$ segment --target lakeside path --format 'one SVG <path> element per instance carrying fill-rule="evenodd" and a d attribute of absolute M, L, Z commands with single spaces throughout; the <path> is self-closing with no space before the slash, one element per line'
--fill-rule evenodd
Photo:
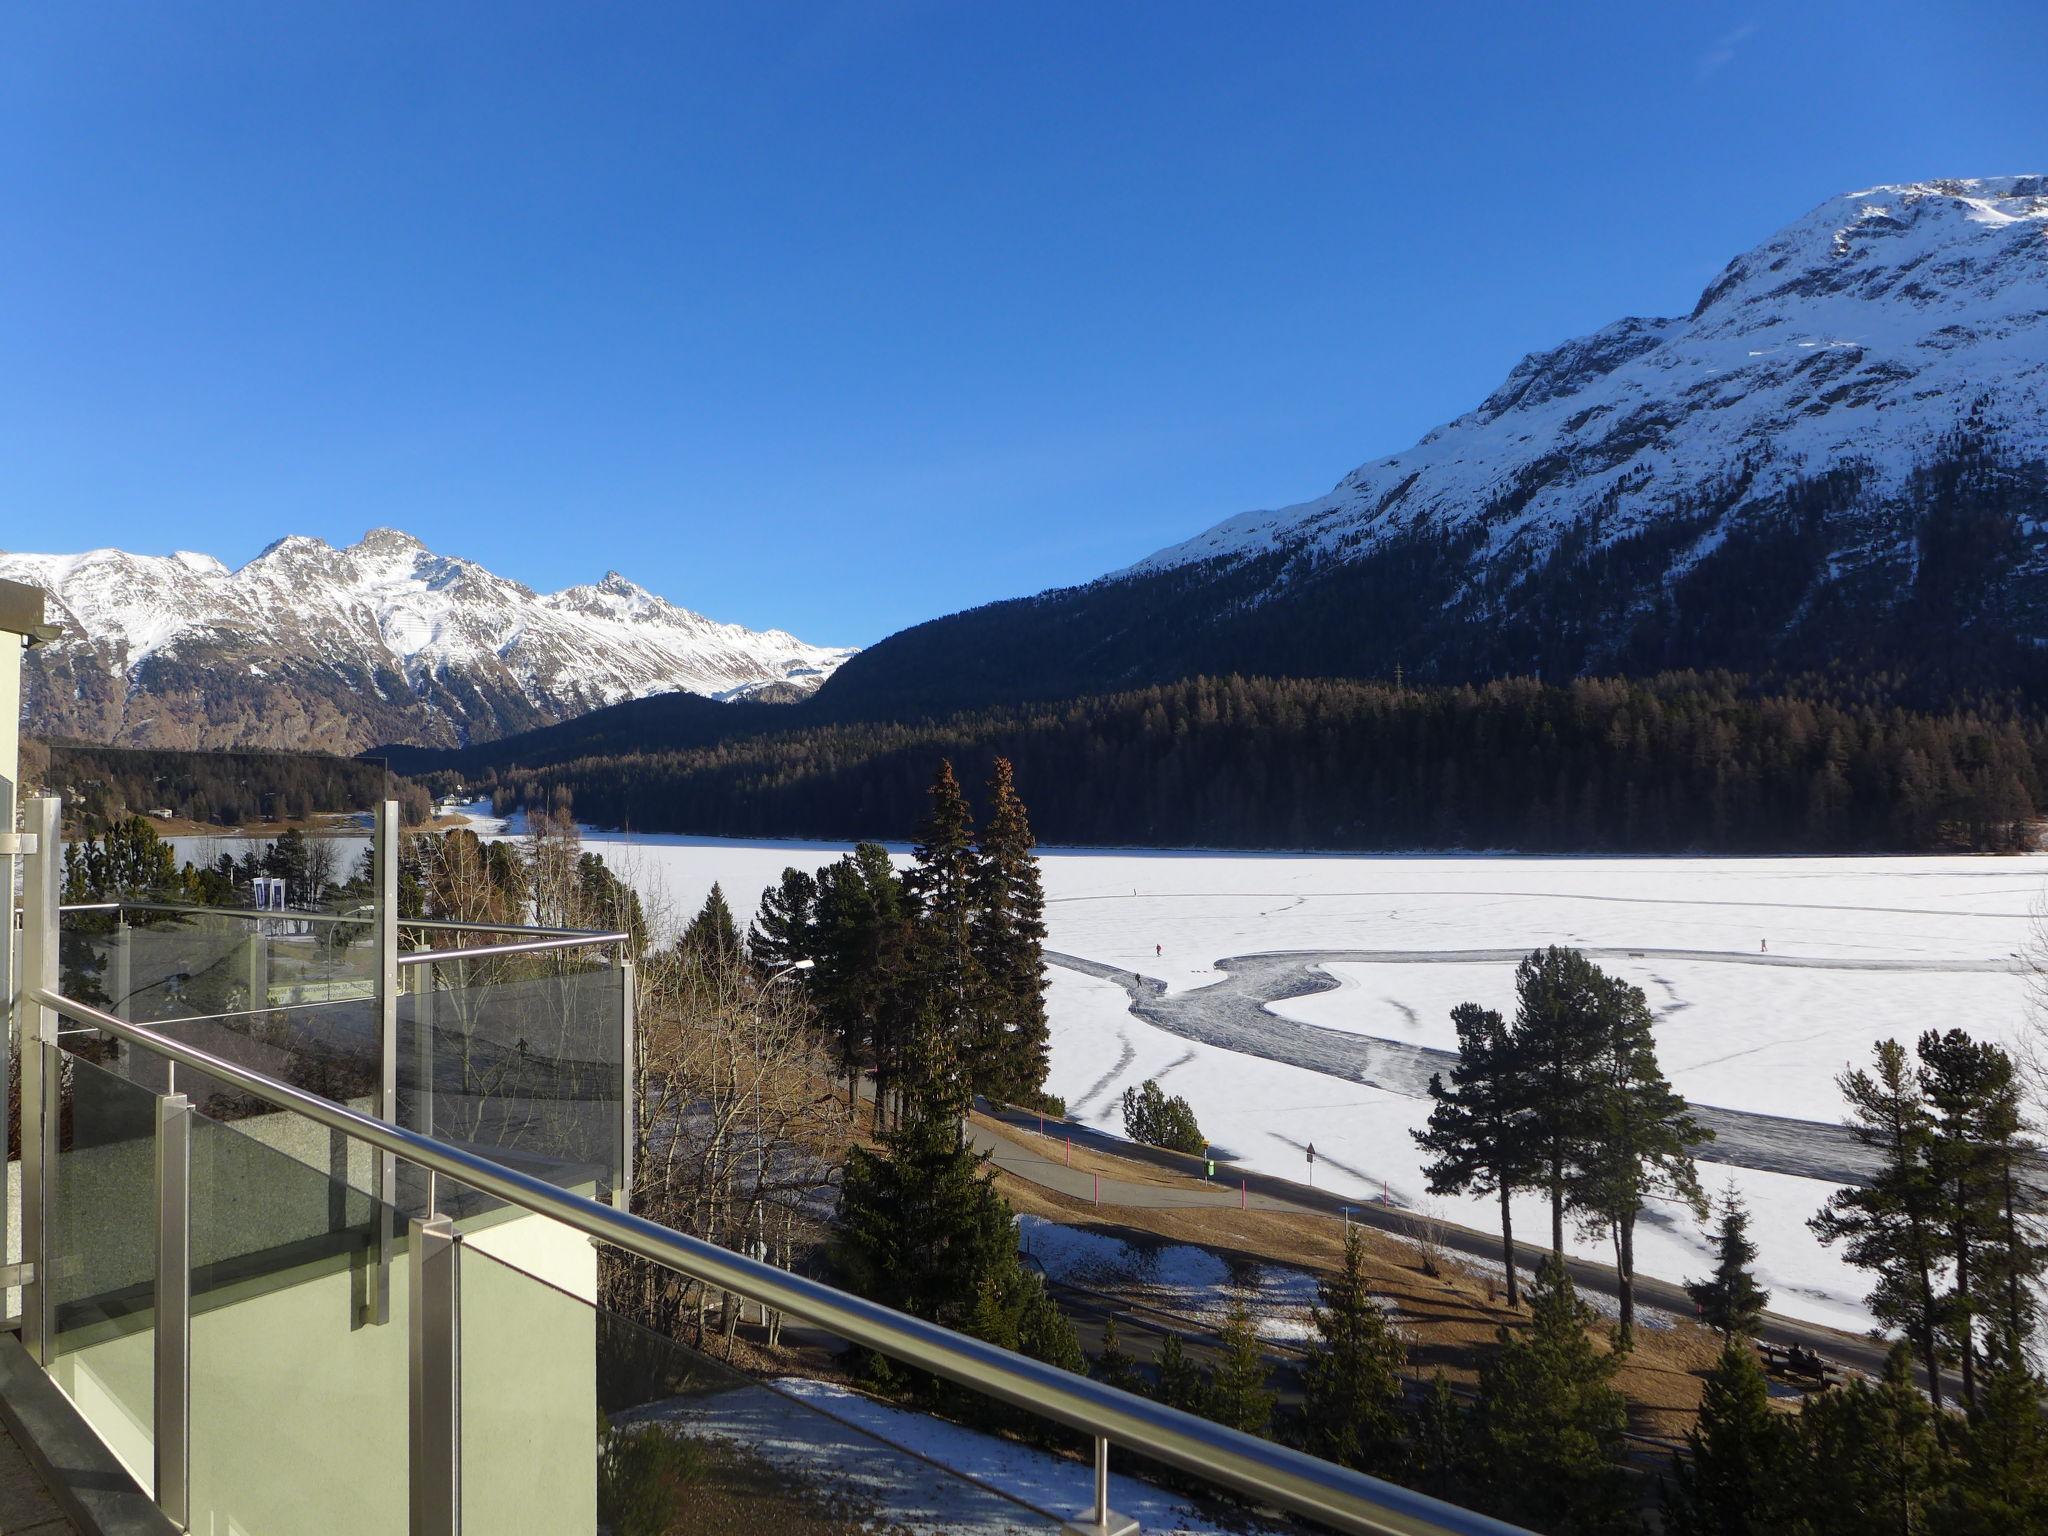
<path fill-rule="evenodd" d="M 1106 1214 L 1118 1207 L 1145 1209 L 1238 1208 L 1241 1199 L 1249 1209 L 1298 1214 L 1306 1218 L 1348 1220 L 1415 1242 L 1421 1235 L 1422 1220 L 1404 1209 L 1342 1196 L 1220 1162 L 1216 1184 L 1201 1180 L 1201 1161 L 1186 1155 L 1133 1143 L 1076 1121 L 1042 1116 L 1047 1134 L 1072 1139 L 1074 1146 L 1127 1166 L 1128 1176 L 1071 1167 L 1048 1157 L 1028 1139 L 1042 1119 L 1034 1112 L 979 1103 L 967 1126 L 971 1143 L 1005 1173 L 1081 1202 L 1097 1203 Z M 1865 1336 L 1767 1312 L 1758 1336 L 1767 1343 L 1811 1349 L 1830 1361 L 1873 1376 L 1882 1375 L 1889 1344 Z M 1500 1235 L 1447 1222 L 1434 1222 L 1432 1237 L 1452 1252 L 1490 1264 L 1499 1264 Z M 1638 1273 L 1635 1288 L 1638 1305 L 1691 1316 L 1694 1304 L 1680 1284 Z M 1579 1286 L 1612 1298 L 1618 1289 L 1613 1268 L 1597 1261 L 1567 1256 L 1566 1267 Z M 1533 1265 L 1546 1251 L 1533 1244 L 1518 1244 L 1518 1267 Z"/>

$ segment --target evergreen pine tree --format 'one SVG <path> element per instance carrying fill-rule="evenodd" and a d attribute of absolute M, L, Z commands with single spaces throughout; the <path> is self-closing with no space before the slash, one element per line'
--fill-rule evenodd
<path fill-rule="evenodd" d="M 975 946 L 976 862 L 971 814 L 949 761 L 941 760 L 929 792 L 929 809 L 914 845 L 912 867 L 905 873 L 904 888 L 915 909 L 915 938 L 903 981 L 916 997 L 912 1007 L 925 1014 L 948 1044 L 969 1095 L 981 1091 L 995 1065 L 974 1037 L 974 1023 L 980 1012 L 986 984 Z"/>
<path fill-rule="evenodd" d="M 678 944 L 682 952 L 711 967 L 722 966 L 742 954 L 741 937 L 732 912 L 719 884 L 714 882 L 702 906 L 686 927 Z"/>
<path fill-rule="evenodd" d="M 2035 1284 L 2041 1274 L 2044 1251 L 2033 1235 L 2031 1184 L 2019 1171 L 2033 1148 L 2024 1134 L 2020 1084 L 2011 1057 L 1994 1045 L 1975 1041 L 1962 1029 L 1924 1033 L 1918 1043 L 1920 1078 L 1933 1119 L 1927 1167 L 1940 1192 L 1953 1280 L 1942 1307 L 1942 1333 L 1960 1364 L 1964 1404 L 1975 1405 L 1979 1357 L 1985 1352 L 2007 1361 L 2023 1360 L 2036 1313 Z"/>
<path fill-rule="evenodd" d="M 1170 1407 L 1207 1417 L 1210 1405 L 1207 1383 L 1199 1366 L 1187 1357 L 1184 1346 L 1178 1334 L 1169 1331 L 1163 1338 L 1155 1360 L 1156 1392 L 1158 1400 Z"/>
<path fill-rule="evenodd" d="M 1622 1464 L 1627 1417 L 1624 1397 L 1611 1383 L 1619 1361 L 1596 1350 L 1589 1335 L 1594 1314 L 1579 1298 L 1561 1261 L 1547 1257 L 1531 1291 L 1531 1322 L 1526 1330 L 1501 1329 L 1499 1347 L 1481 1368 L 1478 1404 L 1472 1420 L 1472 1465 L 1492 1506 L 1509 1519 L 1583 1536 L 1628 1529 L 1632 1522 L 1632 1499 Z"/>
<path fill-rule="evenodd" d="M 819 874 L 812 930 L 817 965 L 810 978 L 810 991 L 833 1038 L 848 1078 L 849 1112 L 853 1106 L 857 1075 L 863 1066 L 872 1068 L 876 1078 L 875 1123 L 880 1128 L 896 1082 L 902 1018 L 896 1004 L 907 948 L 906 897 L 885 848 L 865 842 Z"/>
<path fill-rule="evenodd" d="M 1519 1069 L 1531 1115 L 1531 1147 L 1539 1182 L 1548 1192 L 1552 1209 L 1552 1256 L 1563 1257 L 1565 1216 L 1579 1171 L 1599 1131 L 1599 1106 L 1594 1094 L 1598 1059 L 1607 1034 L 1601 1026 L 1601 975 L 1582 953 L 1568 948 L 1550 947 L 1525 956 L 1516 973 L 1518 1004 L 1512 1040 L 1515 1065 Z"/>
<path fill-rule="evenodd" d="M 1318 1336 L 1305 1367 L 1303 1416 L 1306 1448 L 1324 1459 L 1373 1473 L 1388 1473 L 1401 1462 L 1404 1347 L 1365 1283 L 1363 1237 L 1356 1226 L 1347 1229 L 1342 1264 L 1336 1274 L 1318 1277 L 1319 1307 L 1312 1313 Z"/>
<path fill-rule="evenodd" d="M 1797 1474 L 1797 1435 L 1791 1420 L 1771 1410 L 1765 1376 L 1748 1342 L 1731 1335 L 1707 1380 L 1698 1422 L 1687 1434 L 1687 1450 L 1675 1458 L 1664 1506 L 1665 1527 L 1671 1536 L 1781 1536 L 1794 1516 Z"/>
<path fill-rule="evenodd" d="M 1905 1050 L 1893 1040 L 1877 1042 L 1873 1071 L 1846 1070 L 1837 1081 L 1848 1103 L 1852 1134 L 1879 1155 L 1880 1165 L 1868 1185 L 1841 1188 L 1808 1224 L 1825 1245 L 1843 1241 L 1847 1260 L 1877 1277 L 1867 1301 L 1874 1316 L 1912 1339 L 1931 1387 L 1936 1408 L 1942 1405 L 1938 1328 L 1943 1317 L 1936 1286 L 1945 1260 L 1941 1191 L 1928 1163 L 1934 1127 L 1918 1078 L 1908 1067 Z"/>
<path fill-rule="evenodd" d="M 785 869 L 778 883 L 764 890 L 755 919 L 748 930 L 748 949 L 755 961 L 771 973 L 801 960 L 816 959 L 818 882 L 815 876 L 793 867 Z"/>
<path fill-rule="evenodd" d="M 1799 1417 L 1800 1472 L 1795 1481 L 1804 1528 L 1815 1536 L 1935 1536 L 1942 1528 L 1933 1521 L 1937 1500 L 1948 1475 L 1929 1404 L 1913 1384 L 1909 1347 L 1894 1345 L 1881 1382 L 1856 1381 L 1810 1398 Z"/>
<path fill-rule="evenodd" d="M 1748 1237 L 1749 1214 L 1732 1180 L 1717 1203 L 1716 1258 L 1713 1274 L 1702 1280 L 1686 1282 L 1686 1289 L 1694 1301 L 1702 1321 L 1728 1338 L 1753 1338 L 1770 1295 L 1757 1286 L 1751 1268 L 1757 1256 L 1756 1246 Z"/>
<path fill-rule="evenodd" d="M 1457 1401 L 1445 1373 L 1440 1368 L 1434 1373 L 1416 1417 L 1411 1446 L 1410 1473 L 1417 1486 L 1441 1498 L 1459 1501 L 1467 1482 L 1467 1414 Z"/>
<path fill-rule="evenodd" d="M 1101 1346 L 1094 1363 L 1092 1374 L 1103 1383 L 1129 1392 L 1143 1392 L 1146 1383 L 1134 1357 L 1123 1348 L 1117 1318 L 1112 1314 L 1105 1323 Z"/>
<path fill-rule="evenodd" d="M 1423 1169 L 1431 1194 L 1454 1196 L 1470 1193 L 1498 1195 L 1508 1305 L 1519 1306 L 1519 1276 L 1515 1260 L 1511 1205 L 1512 1193 L 1532 1183 L 1536 1172 L 1533 1137 L 1537 1125 L 1523 1096 L 1526 1085 L 1513 1040 L 1500 1014 L 1471 1003 L 1454 1006 L 1451 1015 L 1458 1041 L 1458 1058 L 1447 1089 L 1440 1074 L 1432 1074 L 1429 1088 L 1433 1104 L 1426 1130 L 1410 1133 L 1431 1160 Z"/>
<path fill-rule="evenodd" d="M 2005 1536 L 2009 1533 L 2048 1531 L 2048 1406 L 2044 1406 L 2042 1381 L 2024 1365 L 2000 1361 L 1988 1371 L 1980 1398 L 1961 1434 L 1960 1457 L 1935 1526 L 1948 1536 Z"/>
<path fill-rule="evenodd" d="M 1218 1422 L 1248 1434 L 1265 1435 L 1270 1428 L 1277 1397 L 1269 1386 L 1269 1366 L 1249 1312 L 1242 1300 L 1233 1299 L 1219 1333 L 1222 1355 L 1213 1372 L 1207 1391 L 1207 1415 Z"/>
<path fill-rule="evenodd" d="M 962 1144 L 956 1078 L 943 1064 L 944 1041 L 916 1047 L 906 1074 L 904 1119 L 883 1136 L 879 1152 L 857 1147 L 849 1153 L 843 1183 L 833 1262 L 848 1288 L 875 1301 L 1070 1369 L 1081 1370 L 1083 1362 L 1072 1328 L 1047 1295 L 1039 1277 L 1022 1266 L 1013 1214 L 994 1186 L 985 1157 Z"/>
<path fill-rule="evenodd" d="M 1664 1077 L 1656 1059 L 1652 1016 L 1642 990 L 1594 970 L 1600 1036 L 1589 1087 L 1595 1134 L 1583 1152 L 1573 1181 L 1572 1203 L 1613 1239 L 1622 1349 L 1632 1347 L 1634 1332 L 1634 1233 L 1640 1211 L 1652 1196 L 1682 1199 L 1702 1218 L 1706 1212 L 1691 1149 L 1712 1137 Z"/>
<path fill-rule="evenodd" d="M 974 896 L 974 946 L 985 979 L 976 1044 L 989 1063 L 978 1089 L 996 1099 L 1028 1104 L 1041 1097 L 1049 1063 L 1049 1025 L 1045 1006 L 1043 894 L 1027 812 L 1015 789 L 1011 762 L 998 757 L 988 786 L 989 817 L 980 837 Z"/>

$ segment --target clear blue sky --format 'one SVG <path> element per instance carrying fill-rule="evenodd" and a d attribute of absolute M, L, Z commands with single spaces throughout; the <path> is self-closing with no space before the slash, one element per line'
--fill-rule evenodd
<path fill-rule="evenodd" d="M 1099 575 L 1236 512 L 1305 498 L 1476 402 L 1522 354 L 1630 312 L 1683 313 L 1722 262 L 1829 195 L 1883 180 L 2048 171 L 2048 29 L 2033 3 L 1592 5 L 1057 3 L 639 5 L 66 3 L 12 7 L 0 29 L 0 548 L 199 548 L 238 564 L 287 531 L 345 540 L 387 523 L 545 589 L 616 569 L 711 615 L 857 644 L 936 613 Z"/>

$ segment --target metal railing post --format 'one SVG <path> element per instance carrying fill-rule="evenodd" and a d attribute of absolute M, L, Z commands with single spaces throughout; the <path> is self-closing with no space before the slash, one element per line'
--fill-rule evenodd
<path fill-rule="evenodd" d="M 409 1480 L 411 1536 L 458 1536 L 461 1523 L 461 1443 L 459 1239 L 451 1217 L 438 1216 L 410 1222 L 409 1307 Z"/>
<path fill-rule="evenodd" d="M 181 1527 L 189 1524 L 191 1271 L 190 1266 L 191 1193 L 190 1182 L 191 1104 L 185 1096 L 176 1094 L 157 1100 L 155 1144 L 156 1238 L 154 1401 L 154 1463 L 156 1503 L 168 1519 Z"/>
<path fill-rule="evenodd" d="M 621 960 L 622 983 L 621 1090 L 620 1125 L 621 1147 L 618 1183 L 614 1191 L 613 1205 L 620 1210 L 630 1210 L 636 1167 L 637 1115 L 636 1091 L 637 1073 L 637 968 L 631 957 Z"/>
<path fill-rule="evenodd" d="M 0 1222 L 10 1209 L 11 1169 L 5 1150 L 10 1144 L 10 1046 L 16 1026 L 17 1003 L 15 953 L 16 941 L 15 863 L 16 792 L 13 780 L 0 775 Z M 17 1262 L 21 1255 L 0 1245 L 0 1271 Z M 16 1282 L 11 1277 L 0 1281 L 0 1291 L 13 1291 Z M 15 1314 L 11 1303 L 0 1308 L 10 1318 Z"/>
<path fill-rule="evenodd" d="M 1110 1444 L 1106 1437 L 1097 1434 L 1094 1441 L 1094 1492 L 1092 1509 L 1070 1520 L 1064 1527 L 1065 1536 L 1139 1536 L 1140 1524 L 1136 1520 L 1113 1513 L 1109 1501 L 1108 1460 Z"/>
<path fill-rule="evenodd" d="M 35 846 L 24 862 L 24 908 L 19 1022 L 22 1071 L 21 1116 L 22 1344 L 33 1360 L 47 1369 L 55 1354 L 53 1293 L 48 1282 L 50 1198 L 59 1131 L 57 1016 L 42 995 L 55 990 L 59 981 L 57 960 L 61 800 L 46 795 L 27 802 L 26 826 Z"/>
<path fill-rule="evenodd" d="M 376 811 L 373 838 L 378 961 L 375 992 L 378 1009 L 380 1078 L 375 1115 L 390 1125 L 397 1123 L 399 973 L 398 968 L 398 893 L 399 809 L 397 801 L 385 800 Z M 389 1321 L 391 1255 L 397 1239 L 397 1161 L 389 1152 L 378 1150 L 373 1156 L 373 1184 L 378 1204 L 373 1219 L 374 1248 L 365 1301 L 365 1321 L 379 1326 Z"/>
<path fill-rule="evenodd" d="M 132 1019 L 134 1015 L 131 999 L 132 983 L 132 958 L 131 954 L 132 932 L 126 921 L 125 911 L 117 907 L 115 913 L 115 933 L 110 958 L 111 1003 L 108 1010 L 125 1019 Z"/>

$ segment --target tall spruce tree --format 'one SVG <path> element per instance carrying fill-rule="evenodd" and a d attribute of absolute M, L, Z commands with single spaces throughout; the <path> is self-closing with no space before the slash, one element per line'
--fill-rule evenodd
<path fill-rule="evenodd" d="M 1270 1369 L 1248 1308 L 1241 1299 L 1233 1299 L 1218 1334 L 1222 1351 L 1207 1388 L 1207 1415 L 1216 1421 L 1247 1434 L 1265 1435 L 1270 1429 L 1278 1395 L 1270 1389 Z"/>
<path fill-rule="evenodd" d="M 1044 898 L 1027 811 L 1015 788 L 1011 762 L 998 757 L 988 784 L 988 818 L 980 836 L 974 887 L 974 945 L 984 979 L 976 1045 L 989 1064 L 976 1086 L 993 1098 L 1030 1105 L 1041 1098 L 1049 1065 L 1049 1027 L 1044 994 Z"/>
<path fill-rule="evenodd" d="M 896 1006 L 908 945 L 907 898 L 885 848 L 864 842 L 839 861 L 820 871 L 813 920 L 816 967 L 810 975 L 810 990 L 847 1073 L 849 1113 L 854 1107 L 858 1073 L 865 1067 L 875 1072 L 875 1125 L 882 1126 L 897 1078 L 903 1016 Z"/>
<path fill-rule="evenodd" d="M 695 957 L 708 966 L 719 967 L 739 957 L 743 951 L 741 938 L 734 916 L 720 885 L 714 882 L 703 904 L 684 930 L 678 945 L 684 954 Z"/>
<path fill-rule="evenodd" d="M 2023 1361 L 2036 1314 L 2036 1288 L 2045 1256 L 2034 1230 L 2032 1182 L 2021 1172 L 2033 1149 L 2021 1110 L 2022 1088 L 2012 1059 L 1997 1046 L 1973 1040 L 1963 1029 L 1924 1033 L 1917 1044 L 1921 1080 L 1933 1121 L 1928 1158 L 1930 1174 L 1940 1190 L 1953 1280 L 1942 1310 L 1943 1334 L 1960 1364 L 1965 1405 L 1975 1405 L 1980 1357 Z"/>
<path fill-rule="evenodd" d="M 1956 1469 L 1943 1495 L 1935 1527 L 1948 1536 L 2007 1536 L 2011 1533 L 2048 1531 L 2048 1416 L 2041 1379 L 2023 1364 L 1999 1361 L 1988 1371 L 1978 1403 L 1962 1429 Z"/>
<path fill-rule="evenodd" d="M 975 943 L 976 860 L 972 816 L 949 761 L 941 759 L 929 792 L 929 807 L 913 848 L 913 863 L 904 876 L 904 887 L 915 908 L 915 936 L 905 980 L 918 999 L 912 1006 L 943 1036 L 970 1094 L 981 1090 L 995 1064 L 986 1057 L 974 1031 L 987 986 Z"/>
<path fill-rule="evenodd" d="M 1327 1460 L 1382 1475 L 1392 1472 L 1403 1462 L 1402 1377 L 1406 1349 L 1366 1284 L 1362 1233 L 1350 1226 L 1339 1271 L 1318 1278 L 1319 1306 L 1311 1313 L 1318 1333 L 1304 1370 L 1303 1430 L 1307 1450 Z"/>
<path fill-rule="evenodd" d="M 1749 1214 L 1736 1186 L 1731 1180 L 1716 1203 L 1715 1264 L 1712 1274 L 1701 1280 L 1686 1282 L 1686 1289 L 1694 1301 L 1701 1320 L 1730 1339 L 1754 1337 L 1770 1295 L 1757 1285 L 1752 1270 L 1758 1250 L 1748 1235 Z"/>
<path fill-rule="evenodd" d="M 1472 1465 L 1490 1504 L 1504 1516 L 1545 1530 L 1590 1535 L 1628 1530 L 1633 1523 L 1632 1499 L 1623 1464 L 1627 1418 L 1625 1398 L 1612 1384 L 1618 1358 L 1595 1349 L 1590 1334 L 1594 1314 L 1579 1298 L 1561 1261 L 1552 1255 L 1541 1265 L 1531 1295 L 1532 1320 L 1525 1330 L 1501 1328 L 1498 1347 L 1481 1368 L 1478 1403 L 1472 1418 Z"/>
<path fill-rule="evenodd" d="M 793 867 L 785 869 L 778 883 L 765 889 L 748 934 L 748 950 L 758 964 L 773 972 L 803 959 L 816 959 L 818 882 L 814 875 Z"/>
<path fill-rule="evenodd" d="M 1105 1321 L 1101 1345 L 1093 1364 L 1092 1373 L 1097 1380 L 1121 1390 L 1137 1393 L 1144 1391 L 1146 1383 L 1134 1357 L 1123 1347 L 1117 1318 L 1112 1314 Z"/>
<path fill-rule="evenodd" d="M 945 1063 L 952 1046 L 925 1021 L 903 1067 L 903 1120 L 881 1136 L 880 1150 L 852 1149 L 845 1169 L 833 1256 L 836 1270 L 851 1290 L 889 1306 L 1076 1371 L 1084 1364 L 1073 1329 L 1047 1294 L 1040 1277 L 1023 1266 L 1012 1212 L 994 1185 L 985 1157 L 966 1147 L 958 1133 L 961 1099 L 958 1074 Z"/>
<path fill-rule="evenodd" d="M 1665 1530 L 1672 1536 L 1782 1536 L 1796 1517 L 1798 1436 L 1791 1420 L 1771 1410 L 1766 1379 L 1753 1350 L 1741 1339 L 1731 1335 L 1707 1378 L 1697 1423 L 1687 1434 L 1685 1451 L 1675 1456 L 1664 1503 Z"/>
<path fill-rule="evenodd" d="M 1691 1149 L 1713 1137 L 1664 1077 L 1656 1057 L 1652 1016 L 1642 989 L 1597 972 L 1594 989 L 1600 1033 L 1589 1084 L 1595 1133 L 1582 1153 L 1573 1181 L 1572 1204 L 1611 1238 L 1614 1246 L 1621 1346 L 1632 1347 L 1634 1336 L 1634 1234 L 1640 1211 L 1654 1197 L 1681 1199 L 1703 1218 L 1706 1210 Z"/>
<path fill-rule="evenodd" d="M 1874 1383 L 1858 1380 L 1808 1399 L 1799 1417 L 1800 1466 L 1795 1482 L 1804 1530 L 1815 1536 L 1940 1536 L 1936 1506 L 1950 1473 L 1935 1432 L 1933 1411 L 1913 1384 L 1909 1349 L 1902 1342 L 1893 1348 L 1882 1380 Z"/>
<path fill-rule="evenodd" d="M 1408 1475 L 1416 1486 L 1439 1497 L 1463 1502 L 1468 1476 L 1468 1415 L 1459 1403 L 1442 1368 L 1434 1372 L 1416 1415 L 1410 1447 Z"/>
<path fill-rule="evenodd" d="M 1910 1338 L 1927 1375 L 1936 1409 L 1942 1402 L 1939 1331 L 1943 1314 L 1937 1289 L 1946 1261 L 1941 1189 L 1929 1163 L 1934 1128 L 1918 1075 L 1910 1069 L 1904 1048 L 1893 1040 L 1878 1041 L 1872 1070 L 1850 1069 L 1836 1079 L 1848 1105 L 1852 1135 L 1878 1155 L 1879 1165 L 1869 1184 L 1839 1189 L 1808 1225 L 1824 1244 L 1843 1243 L 1848 1262 L 1876 1276 L 1867 1300 L 1874 1317 Z"/>
<path fill-rule="evenodd" d="M 1515 1191 L 1529 1186 L 1537 1175 L 1536 1119 L 1526 1099 L 1528 1084 L 1521 1067 L 1515 1041 L 1499 1013 L 1463 1002 L 1450 1013 L 1458 1038 L 1458 1058 L 1447 1089 L 1440 1074 L 1432 1074 L 1429 1088 L 1433 1104 L 1426 1130 L 1410 1133 L 1430 1159 L 1423 1170 L 1431 1194 L 1454 1196 L 1471 1193 L 1498 1195 L 1508 1305 L 1519 1306 L 1519 1275 L 1515 1259 L 1511 1201 Z"/>
<path fill-rule="evenodd" d="M 1188 1358 L 1178 1333 L 1166 1332 L 1155 1358 L 1156 1396 L 1164 1405 L 1207 1417 L 1210 1405 L 1207 1382 L 1199 1366 Z"/>
<path fill-rule="evenodd" d="M 1601 1021 L 1602 975 L 1581 952 L 1556 946 L 1532 952 L 1519 965 L 1516 979 L 1518 1000 L 1512 1051 L 1523 1080 L 1531 1116 L 1531 1140 L 1540 1185 L 1548 1192 L 1552 1209 L 1552 1255 L 1562 1259 L 1566 1213 L 1572 1201 L 1574 1184 L 1600 1130 L 1600 1107 L 1594 1094 L 1599 1057 L 1607 1040 Z"/>

